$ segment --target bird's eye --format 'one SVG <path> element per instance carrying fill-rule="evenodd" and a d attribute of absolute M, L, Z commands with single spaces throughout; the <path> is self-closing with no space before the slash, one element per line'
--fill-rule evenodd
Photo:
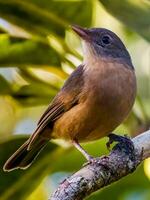
<path fill-rule="evenodd" d="M 104 35 L 101 40 L 103 41 L 101 42 L 105 45 L 106 45 L 110 44 L 111 40 L 111 39 L 108 35 Z"/>

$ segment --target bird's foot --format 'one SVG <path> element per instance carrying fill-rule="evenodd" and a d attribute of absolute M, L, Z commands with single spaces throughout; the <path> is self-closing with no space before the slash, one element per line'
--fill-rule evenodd
<path fill-rule="evenodd" d="M 119 151 L 124 151 L 124 153 L 130 156 L 131 160 L 134 160 L 135 156 L 134 152 L 135 148 L 134 150 L 134 145 L 131 139 L 127 136 L 122 136 L 116 135 L 112 133 L 108 135 L 109 139 L 109 140 L 106 144 L 107 147 L 110 151 L 110 145 L 114 142 L 118 142 L 118 144 L 115 144 L 117 145 L 113 147 L 113 151 L 115 149 L 121 150 Z"/>
<path fill-rule="evenodd" d="M 87 162 L 83 164 L 83 168 L 84 167 L 88 165 L 95 164 L 95 163 L 102 164 L 101 161 L 102 159 L 103 161 L 108 159 L 108 156 L 96 157 L 92 157 L 91 155 L 91 157 Z"/>

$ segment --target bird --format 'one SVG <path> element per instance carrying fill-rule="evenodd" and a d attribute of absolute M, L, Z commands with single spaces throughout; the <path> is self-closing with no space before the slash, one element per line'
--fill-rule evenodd
<path fill-rule="evenodd" d="M 48 143 L 52 139 L 63 139 L 70 142 L 74 146 L 83 154 L 88 161 L 92 160 L 93 157 L 86 152 L 79 143 L 94 141 L 109 135 L 109 134 L 125 120 L 131 111 L 135 100 L 137 87 L 136 84 L 136 77 L 134 67 L 129 53 L 122 41 L 114 32 L 105 28 L 87 28 L 76 25 L 72 25 L 72 29 L 80 38 L 82 42 L 83 54 L 83 61 L 72 73 L 61 88 L 39 120 L 36 129 L 26 142 L 5 162 L 3 169 L 5 171 L 11 171 L 15 169 L 26 169 L 31 165 L 39 153 Z"/>

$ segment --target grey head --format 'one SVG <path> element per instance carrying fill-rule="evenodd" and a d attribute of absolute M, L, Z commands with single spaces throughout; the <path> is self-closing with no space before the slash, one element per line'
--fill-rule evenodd
<path fill-rule="evenodd" d="M 93 55 L 99 57 L 103 59 L 115 60 L 116 61 L 126 63 L 129 68 L 133 68 L 131 58 L 125 46 L 119 37 L 113 32 L 107 29 L 103 28 L 93 28 L 89 29 L 87 28 L 83 28 L 79 26 L 75 25 L 73 25 L 72 28 L 80 37 L 83 41 L 83 46 L 85 57 L 87 53 L 88 54 L 87 56 Z"/>

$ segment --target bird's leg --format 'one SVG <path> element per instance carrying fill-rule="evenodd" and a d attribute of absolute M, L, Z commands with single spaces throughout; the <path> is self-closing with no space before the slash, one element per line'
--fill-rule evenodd
<path fill-rule="evenodd" d="M 88 162 L 91 162 L 94 158 L 90 155 L 86 152 L 88 151 L 85 151 L 75 138 L 73 141 L 72 139 L 72 143 L 75 147 L 76 148 L 81 152 Z"/>
<path fill-rule="evenodd" d="M 110 167 L 108 166 L 107 161 L 108 157 L 106 156 L 101 157 L 101 160 L 98 159 L 100 158 L 95 158 L 88 154 L 81 146 L 75 138 L 74 140 L 72 140 L 73 145 L 81 152 L 86 159 L 87 161 L 88 162 L 83 165 L 85 168 L 85 166 L 90 164 L 93 163 L 99 163 L 97 164 L 101 165 L 107 169 Z"/>

